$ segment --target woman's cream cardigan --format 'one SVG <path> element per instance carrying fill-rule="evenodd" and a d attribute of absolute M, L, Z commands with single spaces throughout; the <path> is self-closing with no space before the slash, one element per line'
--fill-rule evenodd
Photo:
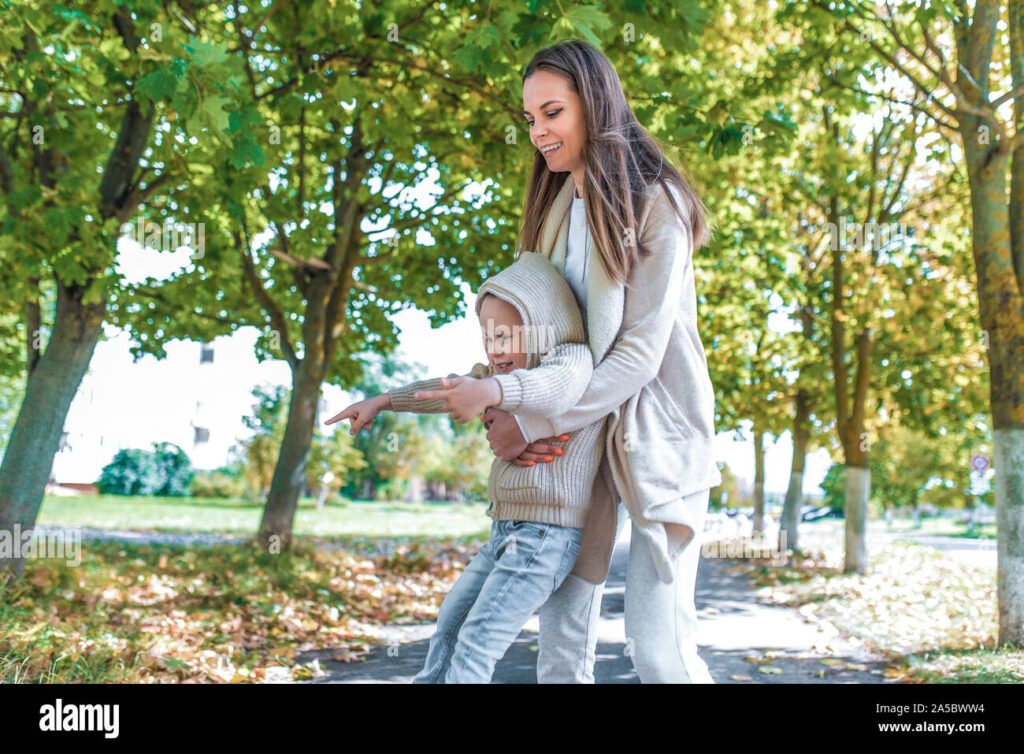
<path fill-rule="evenodd" d="M 722 479 L 714 457 L 714 396 L 703 347 L 698 331 L 691 228 L 679 220 L 663 187 L 656 182 L 647 189 L 645 205 L 641 208 L 636 238 L 652 255 L 641 259 L 631 272 L 628 289 L 609 280 L 596 256 L 587 266 L 587 336 L 596 367 L 584 395 L 572 409 L 552 417 L 520 416 L 520 422 L 528 442 L 577 430 L 608 415 L 606 451 L 594 490 L 594 497 L 581 553 L 573 572 L 593 584 L 606 579 L 614 543 L 617 501 L 620 496 L 630 515 L 634 532 L 651 541 L 659 574 L 665 582 L 672 580 L 671 556 L 664 523 L 691 524 L 689 509 L 680 503 L 682 497 L 719 485 Z M 569 173 L 543 224 L 539 249 L 564 276 L 570 210 L 575 188 Z M 670 188 L 683 213 L 686 209 L 675 186 Z"/>

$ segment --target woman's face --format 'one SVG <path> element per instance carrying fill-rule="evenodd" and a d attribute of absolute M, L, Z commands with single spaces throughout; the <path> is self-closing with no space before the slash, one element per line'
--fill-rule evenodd
<path fill-rule="evenodd" d="M 586 131 L 580 98 L 571 88 L 568 79 L 544 69 L 533 72 L 525 81 L 523 86 L 524 116 L 530 126 L 531 143 L 538 149 L 560 144 L 554 151 L 543 152 L 549 169 L 553 172 L 573 172 L 578 184 L 582 175 L 575 175 L 582 168 L 581 155 L 586 136 Z"/>

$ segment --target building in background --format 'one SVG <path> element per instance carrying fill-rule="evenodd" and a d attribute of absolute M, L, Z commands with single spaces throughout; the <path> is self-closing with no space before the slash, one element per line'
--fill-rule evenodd
<path fill-rule="evenodd" d="M 126 448 L 151 449 L 154 442 L 172 442 L 183 449 L 196 469 L 214 469 L 229 463 L 231 447 L 248 434 L 242 420 L 253 408 L 252 388 L 259 382 L 287 382 L 287 366 L 280 362 L 257 363 L 251 346 L 256 334 L 242 330 L 209 343 L 175 340 L 166 346 L 167 356 L 161 361 L 147 354 L 135 362 L 130 352 L 128 336 L 122 332 L 100 342 L 80 387 L 72 403 L 51 472 L 51 482 L 61 485 L 86 485 L 94 483 L 119 450 Z"/>

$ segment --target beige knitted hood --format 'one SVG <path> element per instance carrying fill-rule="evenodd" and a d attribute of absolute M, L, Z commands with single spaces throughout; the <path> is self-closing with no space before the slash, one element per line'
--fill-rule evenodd
<path fill-rule="evenodd" d="M 478 289 L 475 309 L 479 318 L 482 299 L 485 293 L 490 293 L 513 305 L 517 310 L 524 324 L 519 333 L 512 333 L 513 339 L 517 338 L 527 354 L 527 370 L 536 367 L 544 355 L 555 346 L 568 342 L 587 343 L 583 319 L 574 293 L 566 280 L 543 254 L 524 251 L 513 263 L 489 279 Z"/>

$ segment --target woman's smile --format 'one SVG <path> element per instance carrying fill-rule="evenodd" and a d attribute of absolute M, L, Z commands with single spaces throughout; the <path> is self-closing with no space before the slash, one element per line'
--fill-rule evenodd
<path fill-rule="evenodd" d="M 552 153 L 557 151 L 562 147 L 563 142 L 559 141 L 541 147 L 542 154 L 546 157 L 550 156 Z"/>

